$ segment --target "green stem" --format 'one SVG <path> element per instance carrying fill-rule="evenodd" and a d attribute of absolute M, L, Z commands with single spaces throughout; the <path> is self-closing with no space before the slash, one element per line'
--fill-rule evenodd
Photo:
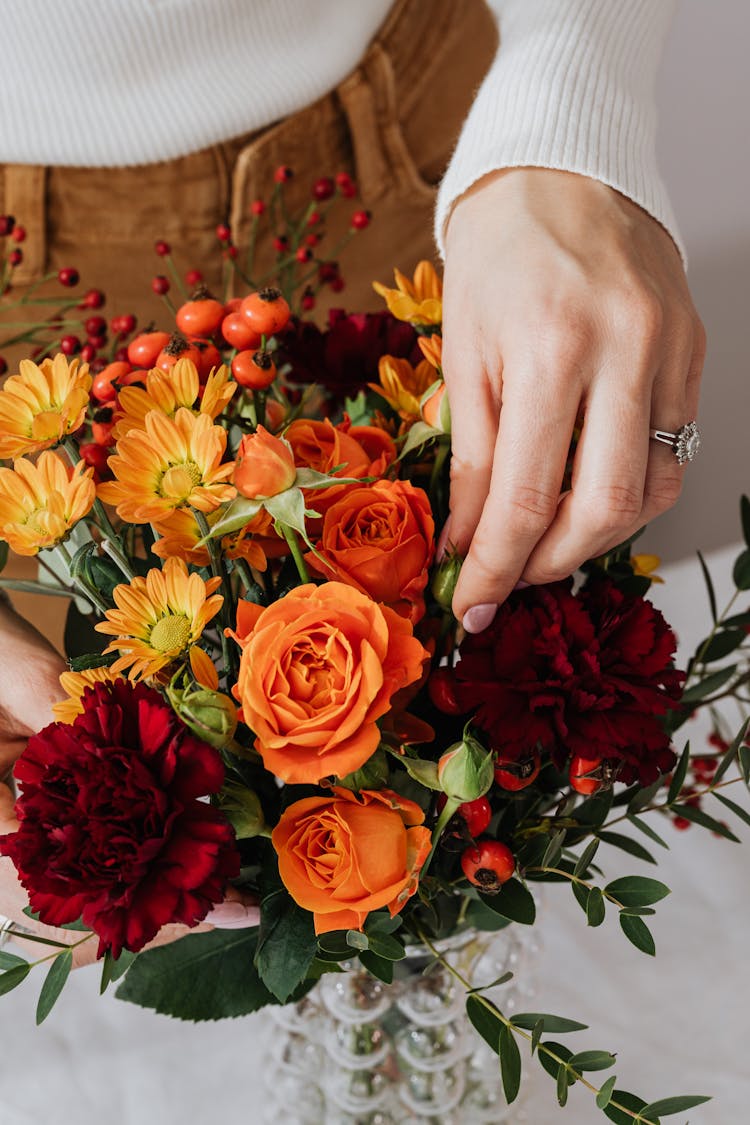
<path fill-rule="evenodd" d="M 426 873 L 432 861 L 442 834 L 448 823 L 462 802 L 456 799 L 447 797 L 445 804 L 438 817 L 432 833 L 432 846 L 425 862 L 420 872 L 420 879 Z"/>
<path fill-rule="evenodd" d="M 29 594 L 42 594 L 66 598 L 70 599 L 76 596 L 74 591 L 61 587 L 57 587 L 33 581 L 6 579 L 0 579 L 0 589 L 6 589 Z"/>
<path fill-rule="evenodd" d="M 527 874 L 533 872 L 556 874 L 582 886 L 588 890 L 593 889 L 593 884 L 587 882 L 581 878 L 571 873 L 559 868 L 553 867 L 533 866 L 525 869 Z M 625 906 L 605 890 L 601 892 L 606 899 L 619 909 L 623 909 Z"/>
<path fill-rule="evenodd" d="M 310 583 L 310 577 L 303 557 L 300 548 L 296 533 L 290 526 L 278 520 L 277 525 L 281 531 L 289 546 L 300 578 L 303 583 Z"/>
<path fill-rule="evenodd" d="M 231 675 L 233 668 L 232 652 L 224 630 L 230 623 L 230 608 L 231 594 L 227 575 L 221 558 L 220 547 L 215 539 L 210 538 L 210 529 L 204 513 L 193 507 L 192 511 L 209 552 L 210 563 L 213 576 L 221 579 L 221 590 L 224 600 L 221 608 L 219 630 L 225 676 Z"/>
<path fill-rule="evenodd" d="M 103 614 L 107 612 L 108 607 L 102 600 L 95 588 L 82 580 L 73 576 L 72 569 L 72 558 L 67 548 L 64 543 L 59 542 L 53 550 L 57 552 L 64 563 L 72 580 L 87 601 L 91 603 L 93 607 Z"/>
<path fill-rule="evenodd" d="M 135 577 L 135 573 L 130 564 L 129 560 L 120 548 L 118 541 L 105 537 L 102 541 L 101 546 L 104 551 L 116 564 L 120 569 L 129 582 Z"/>

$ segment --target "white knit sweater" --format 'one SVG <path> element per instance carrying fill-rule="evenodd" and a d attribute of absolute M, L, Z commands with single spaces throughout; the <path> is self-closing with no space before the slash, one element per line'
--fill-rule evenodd
<path fill-rule="evenodd" d="M 336 85 L 355 66 L 391 7 L 389 0 L 99 0 L 5 0 L 2 17 L 5 48 L 0 73 L 0 162 L 108 166 L 166 160 L 263 126 L 314 101 Z M 438 243 L 454 200 L 482 175 L 497 168 L 526 165 L 560 168 L 589 175 L 615 187 L 644 207 L 677 237 L 676 224 L 656 166 L 654 84 L 662 44 L 677 0 L 491 0 L 500 20 L 502 45 L 471 111 L 439 195 L 435 221 Z"/>

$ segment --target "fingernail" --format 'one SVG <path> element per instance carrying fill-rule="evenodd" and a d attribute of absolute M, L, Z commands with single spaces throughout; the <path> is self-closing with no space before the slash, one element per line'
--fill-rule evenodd
<path fill-rule="evenodd" d="M 438 540 L 436 547 L 436 562 L 439 563 L 442 561 L 447 546 L 450 527 L 450 521 L 448 520 L 444 526 Z"/>
<path fill-rule="evenodd" d="M 464 616 L 462 623 L 465 630 L 470 633 L 479 633 L 489 627 L 495 616 L 498 608 L 496 604 L 482 604 L 473 607 L 468 610 Z"/>
<path fill-rule="evenodd" d="M 218 928 L 234 929 L 249 928 L 259 924 L 259 908 L 255 906 L 249 906 L 237 901 L 224 901 L 213 908 L 206 916 L 204 921 Z"/>
<path fill-rule="evenodd" d="M 514 587 L 514 591 L 522 590 L 529 587 L 531 584 L 521 579 L 520 578 Z"/>

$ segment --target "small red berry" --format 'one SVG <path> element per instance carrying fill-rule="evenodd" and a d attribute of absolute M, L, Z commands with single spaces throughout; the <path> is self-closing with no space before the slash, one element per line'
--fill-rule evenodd
<path fill-rule="evenodd" d="M 5 237 L 10 234 L 15 225 L 15 218 L 11 215 L 0 215 L 0 237 Z"/>
<path fill-rule="evenodd" d="M 569 769 L 569 778 L 571 789 L 587 796 L 603 789 L 611 788 L 617 773 L 616 764 L 599 757 L 588 757 L 578 754 L 572 757 Z"/>
<path fill-rule="evenodd" d="M 339 266 L 337 262 L 333 261 L 328 261 L 321 263 L 318 272 L 319 281 L 323 284 L 329 284 L 339 277 Z"/>
<path fill-rule="evenodd" d="M 364 210 L 359 210 L 352 215 L 351 222 L 352 229 L 361 230 L 369 226 L 371 219 L 371 212 Z"/>
<path fill-rule="evenodd" d="M 289 238 L 285 235 L 279 235 L 274 237 L 273 243 L 275 250 L 279 253 L 285 252 L 289 246 Z"/>
<path fill-rule="evenodd" d="M 203 275 L 199 269 L 193 269 L 186 272 L 185 277 L 186 284 L 191 288 L 200 285 L 204 280 Z"/>
<path fill-rule="evenodd" d="M 691 822 L 687 819 L 680 816 L 676 816 L 673 820 L 673 824 L 675 828 L 681 831 L 685 830 L 691 827 Z"/>
<path fill-rule="evenodd" d="M 23 260 L 23 252 L 19 249 L 15 249 L 8 254 L 8 261 L 11 267 L 15 267 L 21 264 Z"/>
<path fill-rule="evenodd" d="M 86 465 L 94 468 L 94 480 L 98 483 L 102 480 L 112 476 L 108 466 L 108 455 L 107 450 L 102 446 L 93 442 L 80 445 L 79 452 Z"/>
<path fill-rule="evenodd" d="M 165 257 L 171 255 L 171 247 L 169 243 L 164 240 L 160 239 L 154 243 L 154 249 L 157 255 L 161 257 Z"/>
<path fill-rule="evenodd" d="M 252 216 L 261 216 L 266 211 L 266 206 L 262 199 L 256 199 L 251 204 L 250 209 Z"/>
<path fill-rule="evenodd" d="M 309 262 L 312 257 L 312 250 L 307 246 L 300 246 L 295 253 L 295 257 L 298 262 L 302 264 Z"/>
<path fill-rule="evenodd" d="M 22 226 L 18 225 L 11 230 L 10 236 L 13 241 L 17 243 L 21 243 L 26 240 L 27 234 L 26 229 Z"/>
<path fill-rule="evenodd" d="M 96 357 L 97 353 L 97 349 L 89 343 L 86 343 L 81 349 L 80 354 L 82 362 L 88 363 L 92 362 Z"/>
<path fill-rule="evenodd" d="M 303 311 L 310 311 L 314 308 L 316 303 L 314 294 L 309 290 L 305 290 L 301 299 L 301 307 Z"/>
<path fill-rule="evenodd" d="M 320 243 L 322 236 L 317 233 L 308 233 L 304 239 L 305 244 L 310 247 L 314 247 Z"/>
<path fill-rule="evenodd" d="M 274 181 L 279 184 L 287 182 L 293 177 L 293 171 L 288 165 L 280 165 L 274 173 Z"/>
<path fill-rule="evenodd" d="M 81 342 L 79 338 L 71 333 L 62 337 L 60 341 L 60 351 L 66 355 L 73 355 L 79 352 L 81 348 Z"/>
<path fill-rule="evenodd" d="M 0 376 L 4 375 L 7 372 L 8 368 L 7 362 L 3 356 L 0 356 Z"/>
<path fill-rule="evenodd" d="M 80 276 L 77 269 L 70 267 L 66 267 L 58 270 L 58 280 L 61 285 L 71 288 L 76 286 L 80 280 Z"/>
<path fill-rule="evenodd" d="M 313 198 L 317 201 L 322 202 L 331 198 L 334 194 L 336 186 L 334 180 L 330 177 L 321 177 L 314 182 L 312 192 Z"/>
<path fill-rule="evenodd" d="M 87 344 L 96 350 L 98 350 L 106 345 L 107 341 L 106 333 L 101 335 L 89 335 L 87 338 Z"/>
<path fill-rule="evenodd" d="M 467 879 L 485 893 L 496 894 L 515 872 L 515 862 L 512 851 L 504 844 L 495 840 L 481 840 L 468 847 L 461 856 L 461 867 Z"/>
<path fill-rule="evenodd" d="M 330 286 L 331 290 L 335 293 L 341 292 L 345 287 L 345 280 L 339 275 L 331 281 Z"/>
<path fill-rule="evenodd" d="M 120 362 L 128 362 L 128 351 L 126 346 L 122 346 L 116 350 L 113 357 L 113 361 Z"/>
<path fill-rule="evenodd" d="M 321 221 L 321 217 L 320 213 L 316 211 L 312 211 L 309 215 L 307 219 L 307 225 L 312 226 L 317 225 Z"/>
<path fill-rule="evenodd" d="M 539 752 L 535 750 L 532 755 L 520 759 L 516 759 L 498 756 L 494 769 L 495 782 L 503 789 L 513 792 L 519 791 L 529 786 L 536 780 L 541 768 L 541 758 Z"/>
<path fill-rule="evenodd" d="M 112 318 L 110 325 L 111 331 L 117 336 L 126 336 L 131 334 L 134 330 L 137 324 L 137 320 L 134 314 L 123 314 Z"/>
<path fill-rule="evenodd" d="M 79 307 L 92 309 L 101 308 L 105 303 L 105 294 L 100 289 L 90 289 L 84 296 L 80 306 Z"/>
<path fill-rule="evenodd" d="M 353 198 L 357 193 L 356 184 L 348 173 L 344 172 L 340 172 L 335 177 L 338 188 L 341 194 L 345 198 Z"/>
<path fill-rule="evenodd" d="M 229 244 L 224 248 L 222 253 L 225 258 L 233 260 L 237 258 L 238 254 L 238 250 L 237 246 L 233 244 Z"/>
<path fill-rule="evenodd" d="M 226 243 L 231 240 L 231 229 L 227 223 L 221 223 L 216 228 L 216 235 L 220 242 Z"/>
<path fill-rule="evenodd" d="M 151 282 L 151 287 L 154 293 L 158 295 L 166 295 L 170 289 L 170 281 L 165 275 L 156 275 Z"/>
<path fill-rule="evenodd" d="M 88 336 L 99 336 L 105 334 L 107 329 L 107 324 L 105 319 L 100 316 L 88 317 L 84 322 L 84 328 Z"/>

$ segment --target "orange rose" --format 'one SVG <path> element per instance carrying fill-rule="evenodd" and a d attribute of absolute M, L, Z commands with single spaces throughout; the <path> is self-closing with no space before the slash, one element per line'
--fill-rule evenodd
<path fill-rule="evenodd" d="M 292 447 L 296 465 L 326 474 L 337 468 L 335 475 L 360 478 L 368 476 L 381 477 L 396 458 L 396 450 L 392 440 L 388 435 L 374 427 L 350 427 L 346 422 L 336 427 L 328 420 L 297 419 L 287 429 L 284 435 Z M 348 486 L 333 486 L 310 493 L 310 507 L 322 514 L 339 498 Z"/>
<path fill-rule="evenodd" d="M 371 485 L 349 488 L 325 514 L 320 542 L 317 546 L 319 558 L 310 552 L 306 557 L 308 564 L 326 577 L 333 577 L 368 594 L 376 601 L 385 603 L 415 623 L 425 614 L 423 596 L 434 551 L 434 525 L 429 500 L 425 492 L 404 481 L 380 480 Z"/>
<path fill-rule="evenodd" d="M 256 734 L 255 746 L 268 769 L 288 783 L 316 783 L 328 774 L 343 777 L 361 767 L 377 748 L 380 736 L 376 721 L 389 710 L 393 694 L 420 678 L 427 653 L 413 635 L 410 623 L 351 587 L 333 580 L 319 587 L 309 583 L 296 588 L 266 609 L 245 603 L 235 636 L 243 646 L 238 682 L 234 690 L 242 706 L 242 719 Z"/>
<path fill-rule="evenodd" d="M 296 801 L 286 809 L 272 834 L 272 842 L 278 856 L 281 879 L 292 897 L 300 906 L 313 912 L 316 934 L 339 929 L 361 929 L 369 912 L 387 906 L 392 916 L 396 915 L 416 890 L 419 873 L 430 851 L 432 833 L 423 826 L 424 813 L 417 804 L 389 790 L 353 792 L 334 787 L 333 794 Z"/>
<path fill-rule="evenodd" d="M 256 432 L 243 437 L 239 447 L 233 478 L 234 485 L 243 496 L 251 499 L 272 497 L 294 485 L 296 475 L 293 452 L 286 441 L 271 434 L 262 426 L 258 426 Z"/>

